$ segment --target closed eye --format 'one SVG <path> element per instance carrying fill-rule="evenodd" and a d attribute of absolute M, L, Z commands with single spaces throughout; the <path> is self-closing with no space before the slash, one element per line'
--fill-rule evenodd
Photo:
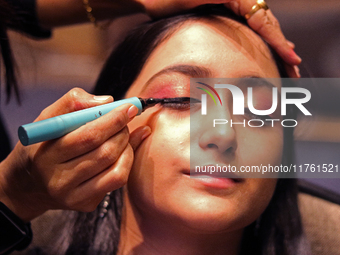
<path fill-rule="evenodd" d="M 250 108 L 245 108 L 245 115 L 246 115 L 251 119 L 260 119 L 264 121 L 267 119 L 274 119 L 271 116 L 267 115 L 257 115 L 252 113 L 249 109 Z"/>
<path fill-rule="evenodd" d="M 191 108 L 194 104 L 195 105 L 202 102 L 201 101 L 197 99 L 188 97 L 178 97 L 180 98 L 175 98 L 173 99 L 169 98 L 169 100 L 163 102 L 162 105 L 165 108 L 171 108 L 177 110 L 187 110 Z"/>

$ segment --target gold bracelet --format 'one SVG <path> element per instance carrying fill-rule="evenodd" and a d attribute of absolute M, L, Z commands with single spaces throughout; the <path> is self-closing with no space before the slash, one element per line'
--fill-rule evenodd
<path fill-rule="evenodd" d="M 91 23 L 92 23 L 97 27 L 102 28 L 100 29 L 105 29 L 109 27 L 112 21 L 113 20 L 110 20 L 104 24 L 99 26 L 97 20 L 93 14 L 93 8 L 90 6 L 89 1 L 90 0 L 83 0 L 83 5 L 85 9 L 87 16 L 87 17 Z"/>
<path fill-rule="evenodd" d="M 89 0 L 83 0 L 83 4 L 86 11 L 87 17 L 90 21 L 92 23 L 96 26 L 97 26 L 97 22 L 95 17 L 94 16 L 92 12 L 93 10 L 91 6 L 89 4 Z"/>

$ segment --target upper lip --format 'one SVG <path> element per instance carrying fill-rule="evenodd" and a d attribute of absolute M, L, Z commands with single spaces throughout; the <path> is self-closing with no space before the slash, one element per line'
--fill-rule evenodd
<path fill-rule="evenodd" d="M 214 173 L 206 172 L 196 172 L 195 169 L 187 169 L 189 170 L 184 170 L 183 173 L 188 175 L 195 176 L 207 176 L 215 178 L 227 178 L 232 179 L 239 182 L 243 180 L 240 175 L 231 171 L 221 172 L 212 172 Z M 208 167 L 215 166 L 216 168 L 216 164 L 208 164 L 206 165 L 200 165 L 200 167 Z M 221 164 L 220 166 L 222 166 Z"/>

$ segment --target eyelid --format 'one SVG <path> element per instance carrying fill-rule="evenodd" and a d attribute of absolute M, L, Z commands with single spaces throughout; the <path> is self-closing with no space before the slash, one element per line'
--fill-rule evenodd
<path fill-rule="evenodd" d="M 245 112 L 244 110 L 245 116 L 246 114 L 252 116 L 256 117 L 253 119 L 259 119 L 263 120 L 268 119 L 272 119 L 274 118 L 269 115 L 258 115 L 253 113 L 248 109 L 250 108 L 245 108 Z"/>
<path fill-rule="evenodd" d="M 172 97 L 184 95 L 190 95 L 190 79 L 186 76 L 180 73 L 176 72 L 172 72 L 170 73 L 165 73 L 153 79 L 151 79 L 143 85 L 143 87 L 140 93 L 142 95 L 156 97 Z"/>

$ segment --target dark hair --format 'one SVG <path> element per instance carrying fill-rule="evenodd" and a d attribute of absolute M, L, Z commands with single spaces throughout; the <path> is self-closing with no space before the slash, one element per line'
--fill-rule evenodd
<path fill-rule="evenodd" d="M 188 20 L 215 19 L 213 15 L 222 15 L 233 19 L 245 24 L 244 20 L 224 8 L 205 6 L 188 13 L 144 24 L 133 30 L 113 52 L 106 63 L 98 80 L 95 90 L 95 94 L 111 94 L 117 99 L 122 98 L 141 70 L 146 60 L 157 45 L 167 38 L 182 24 Z M 303 233 L 297 199 L 297 184 L 295 179 L 279 179 L 273 196 L 269 205 L 258 220 L 245 228 L 241 250 L 241 254 L 284 255 L 309 254 Z M 121 211 L 123 203 L 122 196 L 122 189 L 112 192 L 110 208 L 105 218 L 99 218 L 99 209 L 91 213 L 71 213 L 67 218 L 68 225 L 72 217 L 72 230 L 69 240 L 64 241 L 64 247 L 55 245 L 58 254 L 116 254 L 118 246 L 121 217 Z M 293 129 L 285 129 L 284 156 L 283 162 L 286 164 L 293 161 Z M 274 51 L 273 55 L 276 60 L 282 77 L 287 77 L 281 60 Z"/>
<path fill-rule="evenodd" d="M 7 28 L 8 24 L 15 22 L 15 15 L 10 5 L 6 1 L 0 0 L 0 46 L 1 56 L 4 64 L 5 70 L 5 78 L 7 101 L 8 102 L 11 96 L 12 88 L 14 91 L 18 101 L 20 101 L 18 88 L 17 81 L 15 75 L 15 71 L 14 67 L 15 65 L 14 60 L 7 33 Z M 1 78 L 0 76 L 0 86 L 1 84 Z"/>

